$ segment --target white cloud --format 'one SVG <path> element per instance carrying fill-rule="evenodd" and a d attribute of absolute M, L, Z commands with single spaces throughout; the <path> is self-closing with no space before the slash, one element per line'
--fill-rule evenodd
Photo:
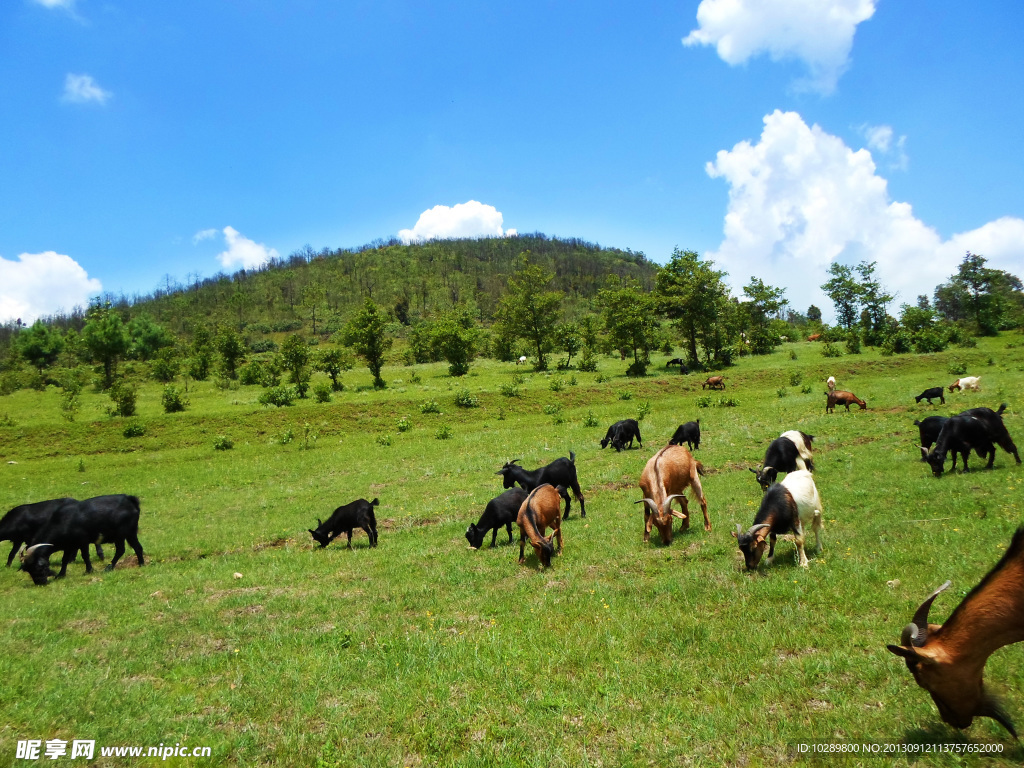
<path fill-rule="evenodd" d="M 22 253 L 16 261 L 9 261 L 0 256 L 0 323 L 20 318 L 24 323 L 30 323 L 39 317 L 62 311 L 71 311 L 74 307 L 87 305 L 90 297 L 100 292 L 102 288 L 100 281 L 94 278 L 89 278 L 85 270 L 69 256 L 49 251 L 36 254 Z"/>
<path fill-rule="evenodd" d="M 280 258 L 278 252 L 262 243 L 257 243 L 245 237 L 231 226 L 226 226 L 222 231 L 228 249 L 216 255 L 222 266 L 228 269 L 238 267 L 248 269 L 260 267 L 272 259 Z M 218 230 L 203 230 L 195 235 L 193 239 L 195 243 L 216 236 Z"/>
<path fill-rule="evenodd" d="M 797 87 L 827 94 L 833 91 L 839 78 L 848 66 L 850 52 L 857 25 L 871 17 L 875 9 L 875 0 L 702 0 L 697 11 L 698 29 L 693 30 L 683 41 L 684 45 L 714 45 L 721 59 L 731 65 L 740 65 L 758 54 L 767 53 L 773 61 L 796 59 L 803 61 L 809 69 L 809 78 L 797 83 Z"/>
<path fill-rule="evenodd" d="M 891 170 L 906 170 L 909 164 L 909 159 L 905 151 L 906 136 L 902 135 L 894 140 L 895 135 L 892 127 L 887 125 L 876 126 L 862 125 L 859 130 L 867 142 L 868 148 L 885 157 Z"/>
<path fill-rule="evenodd" d="M 66 77 L 62 100 L 71 103 L 84 103 L 95 102 L 102 105 L 111 98 L 112 93 L 101 88 L 90 75 L 81 75 L 69 73 Z"/>
<path fill-rule="evenodd" d="M 202 241 L 215 238 L 220 232 L 220 230 L 213 228 L 207 229 L 197 232 L 193 237 L 193 244 L 197 244 Z"/>
<path fill-rule="evenodd" d="M 451 207 L 439 205 L 423 212 L 412 229 L 401 229 L 397 236 L 405 243 L 441 238 L 489 237 L 516 236 L 516 230 L 511 229 L 506 232 L 502 229 L 503 215 L 492 206 L 472 200 Z"/>
<path fill-rule="evenodd" d="M 47 8 L 64 8 L 69 10 L 73 9 L 76 0 L 35 0 L 36 3 Z"/>
<path fill-rule="evenodd" d="M 1006 217 L 944 240 L 934 229 L 914 217 L 910 204 L 890 200 L 886 179 L 878 175 L 873 157 L 867 149 L 854 150 L 816 125 L 809 127 L 798 113 L 777 111 L 764 118 L 764 129 L 757 145 L 746 141 L 718 153 L 715 161 L 706 165 L 709 176 L 726 180 L 730 187 L 723 242 L 709 257 L 730 273 L 730 280 L 737 294 L 753 275 L 787 290 L 786 296 L 796 310 L 803 311 L 813 302 L 829 314 L 832 304 L 819 288 L 828 278 L 826 271 L 833 260 L 852 265 L 864 260 L 877 262 L 876 274 L 890 293 L 899 293 L 890 311 L 895 311 L 902 302 L 913 303 L 918 294 L 931 295 L 935 287 L 953 275 L 967 250 L 986 256 L 991 267 L 1020 274 L 1024 256 L 1024 220 Z"/>

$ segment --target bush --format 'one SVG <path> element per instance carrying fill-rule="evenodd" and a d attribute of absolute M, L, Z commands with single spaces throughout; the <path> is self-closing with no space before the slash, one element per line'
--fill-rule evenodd
<path fill-rule="evenodd" d="M 423 403 L 420 406 L 421 413 L 426 414 L 440 414 L 441 410 L 439 404 L 435 401 L 431 400 Z"/>
<path fill-rule="evenodd" d="M 647 374 L 648 362 L 642 359 L 634 361 L 627 369 L 626 374 L 629 377 L 633 377 L 637 378 L 646 376 Z"/>
<path fill-rule="evenodd" d="M 776 395 L 780 398 L 786 397 L 788 395 L 788 391 L 785 387 L 781 387 L 776 390 Z"/>
<path fill-rule="evenodd" d="M 597 360 L 593 350 L 589 347 L 584 347 L 584 348 L 578 362 L 578 369 L 582 372 L 597 372 Z"/>
<path fill-rule="evenodd" d="M 842 356 L 842 352 L 837 345 L 832 342 L 825 342 L 822 347 L 822 356 L 828 358 L 836 358 Z"/>
<path fill-rule="evenodd" d="M 435 438 L 439 440 L 444 440 L 449 439 L 452 435 L 452 431 L 448 425 L 442 425 L 435 433 Z"/>
<path fill-rule="evenodd" d="M 142 437 L 146 432 L 146 427 L 141 423 L 136 420 L 134 420 L 125 424 L 122 434 L 125 438 Z"/>
<path fill-rule="evenodd" d="M 627 401 L 632 400 L 633 396 L 634 396 L 632 392 L 628 391 L 623 391 L 618 394 L 618 399 L 623 401 Z"/>
<path fill-rule="evenodd" d="M 564 418 L 562 414 L 562 406 L 559 404 L 548 404 L 543 407 L 543 412 L 547 415 L 552 416 L 552 423 L 557 425 L 564 423 Z"/>
<path fill-rule="evenodd" d="M 549 383 L 549 389 L 553 392 L 557 393 L 562 391 L 565 385 L 565 381 L 560 378 L 553 378 Z"/>
<path fill-rule="evenodd" d="M 801 388 L 801 392 L 804 394 L 811 394 L 813 390 L 812 386 L 810 385 L 805 385 Z"/>
<path fill-rule="evenodd" d="M 463 408 L 474 408 L 479 407 L 479 401 L 477 397 L 473 395 L 466 389 L 462 389 L 455 395 L 455 406 Z"/>
<path fill-rule="evenodd" d="M 325 382 L 321 382 L 313 387 L 313 398 L 316 403 L 327 403 L 331 401 L 332 386 Z"/>
<path fill-rule="evenodd" d="M 802 372 L 796 371 L 798 372 L 792 372 L 789 377 L 789 381 L 790 385 L 795 387 L 801 385 L 803 378 Z"/>
<path fill-rule="evenodd" d="M 950 362 L 949 366 L 947 369 L 947 373 L 951 375 L 960 376 L 967 374 L 968 367 L 966 363 L 959 358 L 953 358 Z"/>
<path fill-rule="evenodd" d="M 646 401 L 637 405 L 637 413 L 636 420 L 641 423 L 649 413 L 650 414 L 652 407 L 650 401 Z"/>
<path fill-rule="evenodd" d="M 277 439 L 276 442 L 281 445 L 286 445 L 291 443 L 294 439 L 294 432 L 291 428 L 287 428 Z"/>
<path fill-rule="evenodd" d="M 500 384 L 499 389 L 502 395 L 509 398 L 520 396 L 520 391 L 518 386 L 514 383 Z"/>
<path fill-rule="evenodd" d="M 400 433 L 408 432 L 412 427 L 412 423 L 407 416 L 403 416 L 397 423 L 397 428 Z"/>
<path fill-rule="evenodd" d="M 290 406 L 293 402 L 294 394 L 293 390 L 289 387 L 285 386 L 270 387 L 260 395 L 259 402 L 263 405 L 268 406 L 272 405 L 278 407 Z"/>
<path fill-rule="evenodd" d="M 706 408 L 711 407 L 712 403 L 712 398 L 708 395 L 703 395 L 697 398 L 696 403 L 697 407 L 702 408 Z"/>
<path fill-rule="evenodd" d="M 254 353 L 273 352 L 278 349 L 277 343 L 270 339 L 257 339 L 249 342 L 249 349 Z"/>
<path fill-rule="evenodd" d="M 221 435 L 215 438 L 213 445 L 214 449 L 220 451 L 224 451 L 233 449 L 233 441 L 229 436 Z"/>
<path fill-rule="evenodd" d="M 137 390 L 135 386 L 125 381 L 118 381 L 113 385 L 109 391 L 109 395 L 113 403 L 112 407 L 107 410 L 112 415 L 127 417 L 135 415 L 136 411 Z"/>
<path fill-rule="evenodd" d="M 181 392 L 173 385 L 169 385 L 165 387 L 162 396 L 162 403 L 165 413 L 184 412 L 189 404 L 189 400 L 183 396 Z"/>
<path fill-rule="evenodd" d="M 845 344 L 847 353 L 850 354 L 861 354 L 861 342 L 859 334 L 855 331 L 852 331 L 847 335 Z"/>
<path fill-rule="evenodd" d="M 583 424 L 584 427 L 597 427 L 599 423 L 596 417 L 592 411 L 588 411 L 586 416 L 584 417 Z"/>
<path fill-rule="evenodd" d="M 383 435 L 377 435 L 376 440 L 377 445 L 384 447 L 389 447 L 392 443 L 392 438 L 390 434 Z"/>

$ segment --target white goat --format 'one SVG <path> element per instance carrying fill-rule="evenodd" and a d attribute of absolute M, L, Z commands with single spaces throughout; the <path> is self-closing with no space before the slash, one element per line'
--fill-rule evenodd
<path fill-rule="evenodd" d="M 834 376 L 829 376 L 826 382 L 829 391 L 835 391 L 836 387 L 836 381 Z"/>
<path fill-rule="evenodd" d="M 951 392 L 955 390 L 965 390 L 980 391 L 980 376 L 976 377 L 962 377 L 949 386 L 949 391 Z"/>

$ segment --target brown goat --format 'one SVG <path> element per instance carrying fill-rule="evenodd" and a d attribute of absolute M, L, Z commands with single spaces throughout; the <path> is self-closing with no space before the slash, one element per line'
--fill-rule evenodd
<path fill-rule="evenodd" d="M 550 484 L 542 484 L 532 491 L 520 507 L 517 520 L 520 530 L 520 549 L 519 564 L 525 562 L 525 540 L 529 539 L 543 567 L 549 567 L 555 550 L 551 538 L 558 537 L 558 552 L 561 553 L 563 544 L 560 527 L 561 521 L 561 498 L 560 491 Z M 543 535 L 547 527 L 553 528 L 552 534 L 546 537 Z"/>
<path fill-rule="evenodd" d="M 702 389 L 709 388 L 713 390 L 718 389 L 725 390 L 724 376 L 712 376 L 702 383 Z"/>
<path fill-rule="evenodd" d="M 645 503 L 645 522 L 644 543 L 649 542 L 652 526 L 657 526 L 664 544 L 670 544 L 672 540 L 672 518 L 682 519 L 680 531 L 689 528 L 687 504 L 684 493 L 688 487 L 700 504 L 703 513 L 706 531 L 712 530 L 707 508 L 707 502 L 698 476 L 704 472 L 700 462 L 695 461 L 687 448 L 680 445 L 669 445 L 662 449 L 647 462 L 640 479 L 640 486 L 645 498 L 635 503 Z M 673 499 L 679 499 L 682 507 L 682 513 L 670 509 Z"/>
<path fill-rule="evenodd" d="M 825 413 L 834 412 L 835 405 L 845 405 L 847 413 L 851 405 L 857 403 L 861 409 L 866 409 L 866 403 L 851 392 L 838 390 L 831 390 L 826 393 L 827 399 Z"/>
<path fill-rule="evenodd" d="M 928 624 L 928 612 L 935 597 L 950 585 L 949 581 L 929 596 L 916 612 L 911 623 L 903 631 L 900 645 L 888 645 L 888 650 L 904 659 L 917 684 L 928 691 L 946 723 L 961 729 L 969 727 L 975 717 L 990 717 L 1000 723 L 1016 738 L 1016 730 L 1000 703 L 986 691 L 982 677 L 987 658 L 1000 647 L 1024 640 L 1024 526 L 1017 529 L 1009 548 L 999 562 L 964 599 L 943 625 Z"/>

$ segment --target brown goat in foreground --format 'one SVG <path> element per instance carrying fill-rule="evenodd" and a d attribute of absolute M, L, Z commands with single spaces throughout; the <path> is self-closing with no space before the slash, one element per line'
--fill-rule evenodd
<path fill-rule="evenodd" d="M 866 402 L 850 392 L 838 390 L 831 390 L 826 393 L 827 399 L 825 413 L 834 412 L 835 405 L 845 405 L 847 413 L 850 409 L 850 405 L 854 404 L 858 404 L 862 410 L 866 408 Z"/>
<path fill-rule="evenodd" d="M 689 528 L 689 521 L 684 493 L 688 487 L 700 504 L 703 513 L 706 531 L 712 530 L 706 502 L 699 477 L 703 470 L 702 465 L 694 459 L 686 447 L 679 445 L 668 445 L 657 453 L 647 462 L 640 479 L 640 486 L 645 498 L 635 503 L 645 503 L 645 522 L 644 543 L 649 542 L 652 526 L 657 526 L 664 544 L 670 544 L 672 540 L 672 521 L 674 516 L 682 520 L 680 531 Z M 672 500 L 679 498 L 683 509 L 681 513 L 671 509 Z"/>
<path fill-rule="evenodd" d="M 558 537 L 558 552 L 561 553 L 563 544 L 560 527 L 561 521 L 561 490 L 549 484 L 539 486 L 530 493 L 519 509 L 517 520 L 520 530 L 520 549 L 519 564 L 525 561 L 525 540 L 529 539 L 543 567 L 549 567 L 554 550 L 551 538 Z M 543 535 L 547 527 L 553 528 L 552 534 L 546 537 Z"/>
<path fill-rule="evenodd" d="M 990 717 L 1000 723 L 1016 738 L 1014 726 L 1000 703 L 986 691 L 982 677 L 987 658 L 1000 647 L 1024 640 L 1024 526 L 1016 530 L 1009 548 L 999 562 L 964 599 L 943 625 L 928 624 L 928 612 L 935 597 L 950 585 L 948 581 L 928 597 L 915 614 L 912 622 L 903 631 L 900 645 L 887 645 L 889 651 L 903 658 L 919 686 L 926 689 L 934 700 L 943 721 L 957 728 L 968 728 L 975 717 Z"/>

